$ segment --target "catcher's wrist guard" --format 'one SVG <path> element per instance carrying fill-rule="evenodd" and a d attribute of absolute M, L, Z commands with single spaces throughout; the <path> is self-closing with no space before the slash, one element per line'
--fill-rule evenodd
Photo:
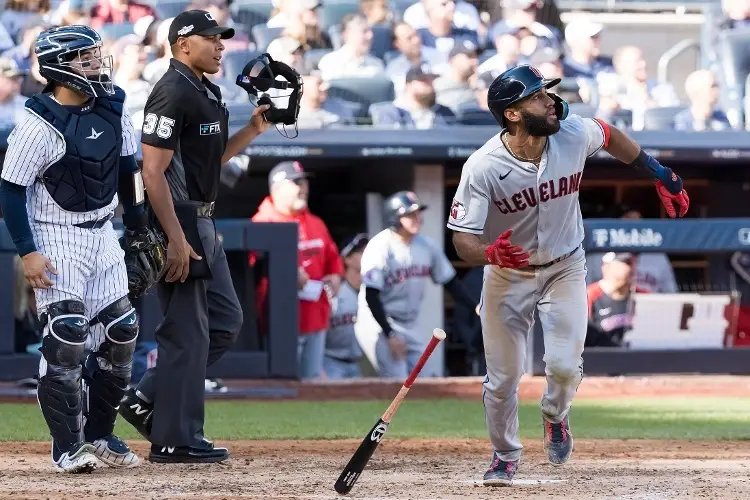
<path fill-rule="evenodd" d="M 162 279 L 166 266 L 166 242 L 162 233 L 146 227 L 125 229 L 124 236 L 120 239 L 120 243 L 125 253 L 125 261 L 128 278 L 129 298 L 136 298 L 144 294 Z"/>

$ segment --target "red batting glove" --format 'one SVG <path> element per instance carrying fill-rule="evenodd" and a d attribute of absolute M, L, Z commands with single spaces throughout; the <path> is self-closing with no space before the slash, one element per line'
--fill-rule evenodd
<path fill-rule="evenodd" d="M 688 211 L 690 201 L 687 192 L 683 189 L 679 194 L 671 194 L 662 182 L 657 180 L 655 183 L 656 191 L 670 218 L 675 218 L 677 214 L 672 202 L 676 202 L 679 206 L 679 217 L 683 217 Z"/>
<path fill-rule="evenodd" d="M 529 265 L 529 254 L 523 250 L 520 246 L 511 246 L 510 237 L 513 231 L 507 230 L 499 236 L 497 240 L 486 248 L 485 255 L 489 263 L 495 265 L 506 268 L 521 268 Z"/>

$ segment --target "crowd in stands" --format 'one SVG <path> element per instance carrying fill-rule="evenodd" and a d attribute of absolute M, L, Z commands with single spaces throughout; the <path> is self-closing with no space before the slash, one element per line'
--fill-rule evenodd
<path fill-rule="evenodd" d="M 166 71 L 171 53 L 166 34 L 173 15 L 184 9 L 207 9 L 220 24 L 235 28 L 236 36 L 227 42 L 221 72 L 211 77 L 221 86 L 226 102 L 248 102 L 244 92 L 233 83 L 247 60 L 264 51 L 296 68 L 303 75 L 305 84 L 300 121 L 301 128 L 361 125 L 425 129 L 462 124 L 494 124 L 486 102 L 486 88 L 499 73 L 516 64 L 531 63 L 546 77 L 564 79 L 555 90 L 570 102 L 576 114 L 595 116 L 632 129 L 723 130 L 737 127 L 718 106 L 717 80 L 711 71 L 699 69 L 684 82 L 687 102 L 681 102 L 674 87 L 652 80 L 642 49 L 634 45 L 619 46 L 613 54 L 600 54 L 600 39 L 606 35 L 606 27 L 580 17 L 563 26 L 553 0 L 510 0 L 491 2 L 484 0 L 363 0 L 326 5 L 325 0 L 273 0 L 264 12 L 261 2 L 246 2 L 233 7 L 232 0 L 174 0 L 147 4 L 129 0 L 65 0 L 53 7 L 48 0 L 6 0 L 0 19 L 0 127 L 11 127 L 25 98 L 43 89 L 34 54 L 34 39 L 46 26 L 85 23 L 99 29 L 114 60 L 114 81 L 128 93 L 127 105 L 138 126 L 142 118 L 141 111 L 153 85 Z M 724 20 L 720 28 L 728 30 L 747 26 L 750 15 L 750 0 L 723 0 Z M 671 110 L 650 118 L 649 109 Z"/>

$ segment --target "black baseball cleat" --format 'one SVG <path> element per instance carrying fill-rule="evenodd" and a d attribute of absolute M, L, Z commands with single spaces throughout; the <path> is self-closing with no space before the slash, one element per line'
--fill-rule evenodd
<path fill-rule="evenodd" d="M 511 461 L 504 461 L 494 453 L 492 463 L 490 467 L 485 473 L 483 479 L 484 486 L 511 486 L 520 461 L 521 460 Z"/>
<path fill-rule="evenodd" d="M 552 423 L 543 418 L 544 434 L 544 448 L 547 453 L 549 462 L 554 465 L 561 465 L 567 462 L 573 450 L 573 438 L 567 417 L 559 423 Z"/>
<path fill-rule="evenodd" d="M 203 443 L 199 445 L 195 446 L 172 447 L 153 444 L 151 450 L 149 457 L 149 461 L 156 463 L 161 463 L 165 464 L 174 463 L 210 463 L 221 462 L 230 458 L 230 454 L 226 448 L 215 447 L 212 443 L 210 448 Z"/>
<path fill-rule="evenodd" d="M 127 390 L 120 403 L 118 413 L 139 432 L 145 439 L 150 440 L 150 435 L 152 423 L 153 409 L 153 404 L 147 402 L 137 394 L 139 394 L 135 388 L 132 388 Z"/>

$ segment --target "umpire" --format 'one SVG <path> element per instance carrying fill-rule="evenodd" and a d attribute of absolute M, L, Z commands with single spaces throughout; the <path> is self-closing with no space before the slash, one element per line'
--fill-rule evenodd
<path fill-rule="evenodd" d="M 201 10 L 191 10 L 179 14 L 171 24 L 168 36 L 173 56 L 168 71 L 155 86 L 145 106 L 143 130 L 143 179 L 156 225 L 162 229 L 168 241 L 165 278 L 156 288 L 165 318 L 155 333 L 158 348 L 157 367 L 148 370 L 136 388 L 129 391 L 120 406 L 121 415 L 152 443 L 149 460 L 157 463 L 218 462 L 229 458 L 228 449 L 216 447 L 203 436 L 205 368 L 221 357 L 233 344 L 242 324 L 242 312 L 232 281 L 225 254 L 217 235 L 213 218 L 215 200 L 218 193 L 221 166 L 244 149 L 256 137 L 271 126 L 261 115 L 269 106 L 257 107 L 249 123 L 232 137 L 228 136 L 228 114 L 219 89 L 204 76 L 219 72 L 224 40 L 234 36 L 234 29 L 219 26 L 209 13 Z"/>

